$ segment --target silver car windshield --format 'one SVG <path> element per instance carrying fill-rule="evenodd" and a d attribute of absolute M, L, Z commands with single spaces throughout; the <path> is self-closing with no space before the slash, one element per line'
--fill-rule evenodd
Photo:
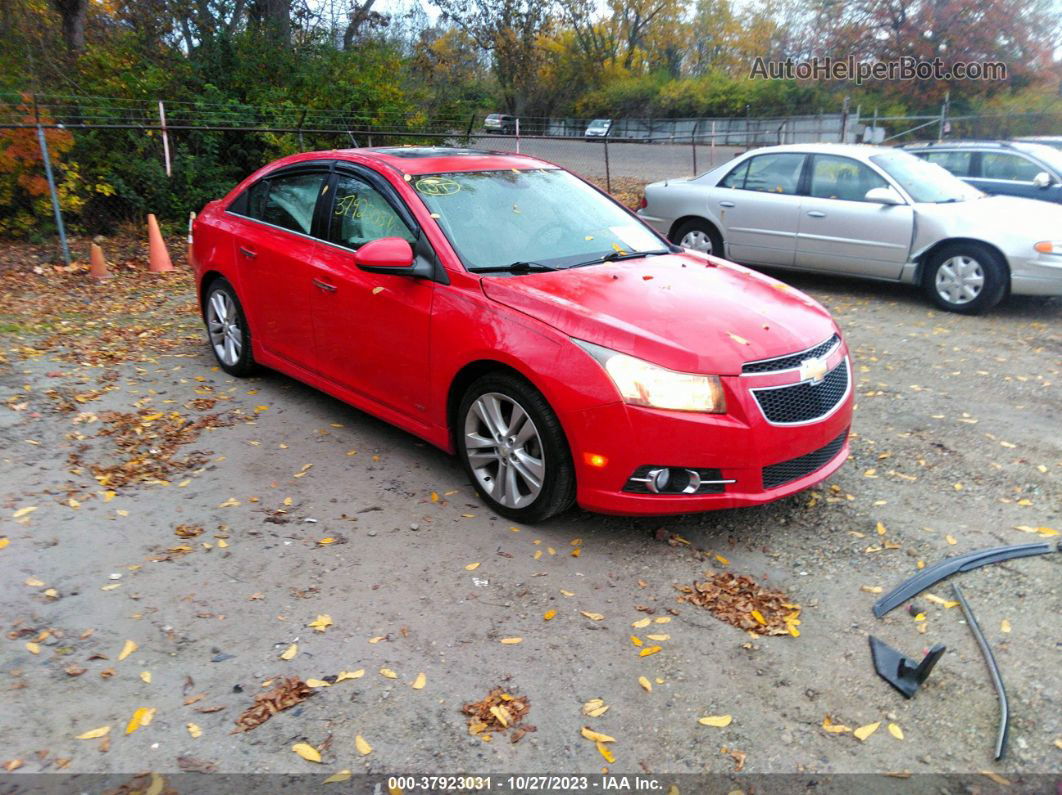
<path fill-rule="evenodd" d="M 667 245 L 640 221 L 578 178 L 560 169 L 506 170 L 498 171 L 461 172 L 416 176 L 410 182 L 469 269 L 498 268 L 514 263 L 527 263 L 549 268 L 565 268 L 584 263 L 596 257 L 659 251 Z"/>
<path fill-rule="evenodd" d="M 917 203 L 940 203 L 965 201 L 982 197 L 983 193 L 964 182 L 941 167 L 927 162 L 906 152 L 896 151 L 871 156 L 869 159 L 897 182 L 911 197 Z"/>

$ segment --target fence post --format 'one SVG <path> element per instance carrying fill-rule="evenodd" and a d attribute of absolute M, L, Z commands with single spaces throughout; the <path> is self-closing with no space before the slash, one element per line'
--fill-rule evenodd
<path fill-rule="evenodd" d="M 947 91 L 943 102 L 941 108 L 938 132 L 938 142 L 942 141 L 947 131 L 948 121 L 947 119 L 948 115 L 950 99 L 950 91 Z"/>
<path fill-rule="evenodd" d="M 716 139 L 716 122 L 714 119 L 711 126 L 710 149 L 710 168 L 714 168 L 714 163 Z"/>
<path fill-rule="evenodd" d="M 611 187 L 610 170 L 609 157 L 608 142 L 611 132 L 611 126 L 606 131 L 603 138 L 606 179 L 606 188 L 607 192 L 611 193 Z"/>
<path fill-rule="evenodd" d="M 470 147 L 471 143 L 471 137 L 472 129 L 475 123 L 476 113 L 473 111 L 470 117 L 466 133 L 465 140 L 465 145 Z"/>
<path fill-rule="evenodd" d="M 167 177 L 171 177 L 172 175 L 170 152 L 163 100 L 158 100 L 158 107 L 161 131 L 163 144 L 165 169 Z"/>
<path fill-rule="evenodd" d="M 839 143 L 846 143 L 848 122 L 849 117 L 850 97 L 846 95 L 843 99 L 841 117 L 840 138 Z"/>
<path fill-rule="evenodd" d="M 697 176 L 697 158 L 696 139 L 696 135 L 700 120 L 695 120 L 693 129 L 691 133 L 691 141 L 692 157 L 693 175 Z"/>
<path fill-rule="evenodd" d="M 34 112 L 39 144 L 41 151 L 50 193 L 51 201 L 62 253 L 66 266 L 71 265 L 71 257 L 65 232 L 63 219 L 45 135 L 40 120 L 38 104 L 35 93 L 33 99 Z"/>
<path fill-rule="evenodd" d="M 515 137 L 516 153 L 519 154 L 520 152 L 520 119 L 518 116 L 515 121 Z"/>

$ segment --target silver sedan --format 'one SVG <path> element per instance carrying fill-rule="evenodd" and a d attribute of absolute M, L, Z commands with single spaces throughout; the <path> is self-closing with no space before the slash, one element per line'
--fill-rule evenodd
<path fill-rule="evenodd" d="M 1062 295 L 1062 206 L 1012 197 L 989 197 L 943 170 L 901 150 L 861 145 L 812 144 L 769 147 L 751 151 L 699 177 L 668 180 L 647 185 L 639 216 L 676 244 L 751 265 L 858 276 L 923 286 L 930 298 L 943 309 L 972 314 L 989 310 L 1008 294 Z"/>

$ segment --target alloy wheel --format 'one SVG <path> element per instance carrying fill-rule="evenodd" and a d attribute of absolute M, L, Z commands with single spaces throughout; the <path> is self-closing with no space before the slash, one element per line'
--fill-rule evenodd
<path fill-rule="evenodd" d="M 240 358 L 243 344 L 243 336 L 235 303 L 229 294 L 223 290 L 215 290 L 209 297 L 207 311 L 207 324 L 210 341 L 219 360 L 227 366 L 234 367 Z"/>
<path fill-rule="evenodd" d="M 974 258 L 962 254 L 947 259 L 938 267 L 935 279 L 935 286 L 939 296 L 944 300 L 955 305 L 967 304 L 976 299 L 984 287 L 985 273 L 980 263 Z"/>
<path fill-rule="evenodd" d="M 518 510 L 530 504 L 541 494 L 545 477 L 545 459 L 542 441 L 537 427 L 527 411 L 511 397 L 498 392 L 489 392 L 480 396 L 469 406 L 464 423 L 464 444 L 469 466 L 480 485 L 499 505 Z"/>

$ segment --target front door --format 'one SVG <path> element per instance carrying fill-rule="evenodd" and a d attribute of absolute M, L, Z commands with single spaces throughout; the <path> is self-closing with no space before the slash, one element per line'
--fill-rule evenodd
<path fill-rule="evenodd" d="M 851 158 L 816 154 L 811 165 L 807 196 L 802 201 L 796 247 L 796 264 L 802 268 L 897 280 L 907 259 L 913 234 L 913 211 L 909 205 L 885 205 L 864 200 L 865 194 L 873 188 L 888 187 L 887 181 L 866 165 Z"/>
<path fill-rule="evenodd" d="M 435 283 L 427 279 L 362 271 L 354 264 L 354 252 L 365 243 L 384 237 L 401 237 L 415 245 L 418 233 L 413 231 L 396 208 L 400 200 L 386 187 L 363 176 L 338 172 L 328 207 L 327 242 L 320 246 L 309 282 L 318 369 L 333 382 L 422 422 L 426 420 L 432 299 Z"/>

